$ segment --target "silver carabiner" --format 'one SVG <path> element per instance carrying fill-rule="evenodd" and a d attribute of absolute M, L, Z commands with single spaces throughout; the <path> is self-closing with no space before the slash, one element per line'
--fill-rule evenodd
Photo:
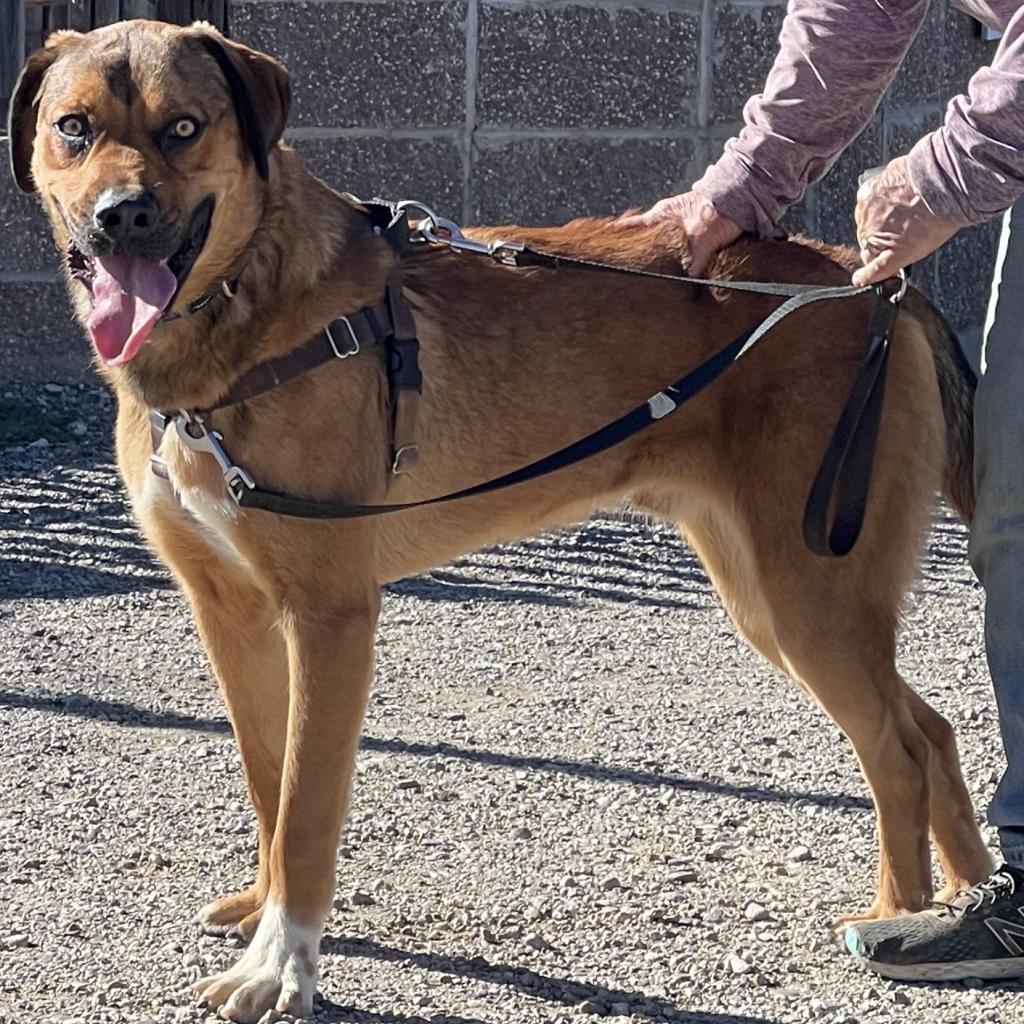
<path fill-rule="evenodd" d="M 226 486 L 236 504 L 240 504 L 242 492 L 256 488 L 255 482 L 247 471 L 233 462 L 222 445 L 222 434 L 209 430 L 200 415 L 182 410 L 174 416 L 175 431 L 180 441 L 191 450 L 211 455 L 215 458 Z M 191 432 L 197 430 L 198 434 Z"/>

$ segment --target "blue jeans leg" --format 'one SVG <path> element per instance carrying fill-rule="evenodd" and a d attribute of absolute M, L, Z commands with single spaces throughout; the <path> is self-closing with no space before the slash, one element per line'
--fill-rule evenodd
<path fill-rule="evenodd" d="M 981 370 L 975 408 L 975 471 L 977 507 L 969 545 L 971 563 L 986 592 L 985 637 L 989 668 L 993 681 L 1006 760 L 1005 771 L 988 811 L 989 823 L 998 828 L 1004 860 L 1024 869 L 1024 200 L 1005 214 L 981 357 Z"/>

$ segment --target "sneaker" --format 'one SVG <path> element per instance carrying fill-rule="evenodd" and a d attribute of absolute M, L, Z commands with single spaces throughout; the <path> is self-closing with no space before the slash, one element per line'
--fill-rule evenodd
<path fill-rule="evenodd" d="M 910 981 L 943 981 L 968 979 L 1003 979 L 1024 977 L 1024 871 L 1005 865 L 987 881 L 958 893 L 951 903 L 935 903 L 932 909 L 903 917 L 852 924 L 846 927 L 844 938 L 846 948 L 860 963 L 886 978 Z"/>

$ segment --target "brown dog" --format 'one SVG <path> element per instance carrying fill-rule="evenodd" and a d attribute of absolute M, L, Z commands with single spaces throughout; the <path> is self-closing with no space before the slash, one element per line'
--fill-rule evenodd
<path fill-rule="evenodd" d="M 893 664 L 900 602 L 912 579 L 934 492 L 941 487 L 970 516 L 971 394 L 946 327 L 921 297 L 907 296 L 895 340 L 868 513 L 860 543 L 847 559 L 822 559 L 806 550 L 799 531 L 803 501 L 866 345 L 870 297 L 795 313 L 737 367 L 678 414 L 600 456 L 526 485 L 441 507 L 353 521 L 306 521 L 236 508 L 211 457 L 193 452 L 169 431 L 160 448 L 172 481 L 152 474 L 147 410 L 207 408 L 255 363 L 290 351 L 336 317 L 378 302 L 396 259 L 361 209 L 307 173 L 280 140 L 288 109 L 288 76 L 275 60 L 225 40 L 212 29 L 130 21 L 85 35 L 60 32 L 28 60 L 12 103 L 11 140 L 16 180 L 39 192 L 68 265 L 71 295 L 119 401 L 117 445 L 120 466 L 143 529 L 185 590 L 229 708 L 260 825 L 259 873 L 254 887 L 206 906 L 200 917 L 206 930 L 238 931 L 252 942 L 234 969 L 198 985 L 205 999 L 232 1020 L 255 1021 L 269 1008 L 308 1013 L 315 988 L 319 937 L 333 895 L 336 850 L 370 682 L 380 586 L 480 546 L 574 520 L 625 500 L 682 524 L 739 629 L 769 660 L 807 688 L 851 738 L 875 797 L 880 845 L 878 892 L 868 917 L 919 909 L 932 895 L 927 828 L 931 825 L 949 888 L 976 882 L 990 872 L 948 723 L 908 689 Z M 422 457 L 411 474 L 390 474 L 388 386 L 381 351 L 372 347 L 212 417 L 233 455 L 265 487 L 311 498 L 398 502 L 426 497 L 500 475 L 572 441 L 631 408 L 763 318 L 779 300 L 571 270 L 517 270 L 423 245 L 402 260 L 405 294 L 416 311 L 426 385 L 417 433 Z M 580 221 L 563 228 L 500 232 L 570 254 L 671 271 L 685 261 L 685 242 L 664 231 L 626 232 L 610 221 Z M 715 276 L 843 284 L 848 280 L 849 257 L 821 246 L 746 241 L 718 259 Z M 208 291 L 216 296 L 194 315 L 167 321 Z"/>

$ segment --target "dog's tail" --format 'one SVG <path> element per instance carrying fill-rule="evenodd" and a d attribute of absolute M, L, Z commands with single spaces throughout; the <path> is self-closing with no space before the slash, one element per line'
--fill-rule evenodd
<path fill-rule="evenodd" d="M 922 299 L 913 303 L 912 312 L 923 326 L 933 356 L 940 392 L 946 430 L 946 462 L 942 488 L 943 494 L 966 524 L 971 524 L 975 507 L 974 477 L 974 401 L 977 379 L 962 350 L 956 334 L 941 314 L 928 302 Z"/>

